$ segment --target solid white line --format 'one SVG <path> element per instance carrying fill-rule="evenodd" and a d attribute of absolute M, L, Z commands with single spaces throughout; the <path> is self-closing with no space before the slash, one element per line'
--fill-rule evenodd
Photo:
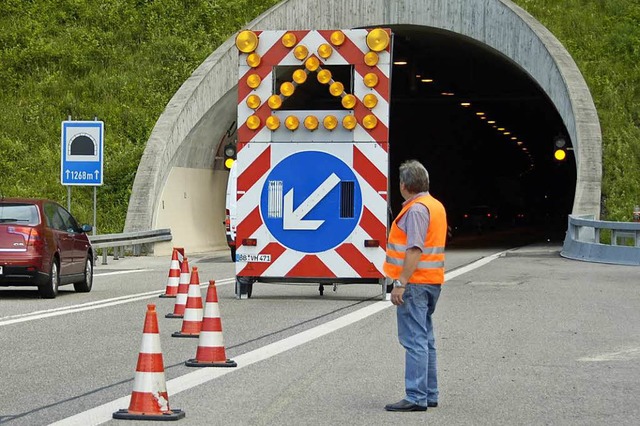
<path fill-rule="evenodd" d="M 632 360 L 636 358 L 640 358 L 640 348 L 632 348 L 626 350 L 615 352 L 598 355 L 590 357 L 586 357 L 578 358 L 577 361 L 588 362 L 594 362 L 617 361 L 627 361 Z"/>
<path fill-rule="evenodd" d="M 56 308 L 48 310 L 39 311 L 0 318 L 0 327 L 13 324 L 31 321 L 53 317 L 75 313 L 119 305 L 136 301 L 154 298 L 163 293 L 166 289 L 147 292 L 90 302 L 82 304 Z M 227 278 L 216 281 L 216 287 L 236 282 L 234 278 Z M 200 288 L 208 287 L 209 283 L 200 283 Z"/>
<path fill-rule="evenodd" d="M 168 394 L 171 396 L 205 383 L 253 364 L 264 360 L 304 344 L 355 323 L 392 306 L 390 301 L 380 301 L 323 324 L 241 355 L 234 358 L 238 365 L 234 368 L 203 368 L 176 378 L 166 382 Z M 112 419 L 112 414 L 120 409 L 128 407 L 130 397 L 126 396 L 51 424 L 53 426 L 75 426 L 98 425 L 106 422 Z M 471 264 L 445 275 L 445 279 L 449 280 L 486 264 L 498 258 L 503 253 L 499 253 L 479 260 Z"/>

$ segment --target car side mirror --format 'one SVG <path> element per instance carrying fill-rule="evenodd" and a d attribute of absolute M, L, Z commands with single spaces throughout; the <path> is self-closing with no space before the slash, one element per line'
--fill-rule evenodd
<path fill-rule="evenodd" d="M 82 232 L 87 233 L 92 231 L 92 226 L 88 224 L 83 224 L 81 228 Z"/>

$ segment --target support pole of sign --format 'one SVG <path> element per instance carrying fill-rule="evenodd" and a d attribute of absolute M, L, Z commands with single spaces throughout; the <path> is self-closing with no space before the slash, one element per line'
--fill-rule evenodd
<path fill-rule="evenodd" d="M 92 235 L 96 236 L 96 231 L 97 221 L 96 216 L 97 218 L 97 187 L 93 185 L 93 224 Z"/>
<path fill-rule="evenodd" d="M 67 185 L 67 209 L 70 213 L 71 209 L 71 186 Z"/>

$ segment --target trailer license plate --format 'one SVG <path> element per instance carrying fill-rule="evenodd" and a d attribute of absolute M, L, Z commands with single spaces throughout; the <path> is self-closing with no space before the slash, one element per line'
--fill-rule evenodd
<path fill-rule="evenodd" d="M 269 254 L 237 254 L 236 257 L 236 261 L 241 262 L 253 262 L 270 263 L 271 261 L 271 255 Z"/>

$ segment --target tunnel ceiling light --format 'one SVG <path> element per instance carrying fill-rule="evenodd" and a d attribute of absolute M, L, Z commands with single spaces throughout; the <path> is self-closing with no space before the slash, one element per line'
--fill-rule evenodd
<path fill-rule="evenodd" d="M 511 133 L 507 131 L 507 132 L 502 133 L 506 136 L 510 135 Z"/>
<path fill-rule="evenodd" d="M 471 105 L 471 103 L 469 102 L 462 102 L 460 105 L 464 107 L 470 107 Z"/>
<path fill-rule="evenodd" d="M 444 96 L 453 96 L 456 94 L 452 92 L 442 92 L 441 95 Z"/>
<path fill-rule="evenodd" d="M 366 41 L 367 46 L 374 52 L 380 52 L 386 49 L 389 45 L 390 41 L 390 37 L 387 31 L 377 28 L 372 30 L 367 34 Z"/>
<path fill-rule="evenodd" d="M 509 139 L 513 140 L 517 140 L 517 137 L 514 136 Z"/>
<path fill-rule="evenodd" d="M 523 143 L 522 141 L 518 141 L 517 144 L 518 145 L 520 146 L 524 144 Z"/>
<path fill-rule="evenodd" d="M 498 127 L 497 130 L 500 131 L 505 131 L 506 129 L 502 127 Z"/>
<path fill-rule="evenodd" d="M 420 82 L 427 83 L 431 83 L 435 80 L 429 78 L 425 78 L 420 80 L 422 81 Z"/>
<path fill-rule="evenodd" d="M 476 112 L 476 115 L 479 116 L 484 116 L 485 114 L 486 113 L 479 111 L 481 112 Z"/>
<path fill-rule="evenodd" d="M 494 124 L 497 122 L 495 120 L 491 120 L 487 122 L 490 124 Z"/>
<path fill-rule="evenodd" d="M 487 118 L 484 116 L 480 116 L 481 121 L 482 120 L 486 120 Z"/>
<path fill-rule="evenodd" d="M 239 33 L 236 37 L 235 44 L 239 51 L 243 53 L 251 53 L 257 48 L 258 44 L 258 39 L 257 35 L 253 32 L 248 30 L 244 30 Z"/>
<path fill-rule="evenodd" d="M 393 63 L 394 65 L 403 66 L 408 64 L 408 62 L 404 60 L 397 60 L 399 61 L 394 61 Z"/>

